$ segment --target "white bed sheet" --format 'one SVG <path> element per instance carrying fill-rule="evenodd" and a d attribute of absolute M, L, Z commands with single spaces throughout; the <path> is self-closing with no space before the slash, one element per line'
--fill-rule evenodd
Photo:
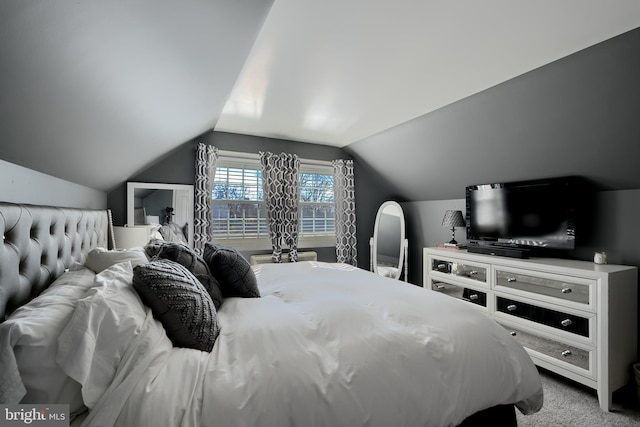
<path fill-rule="evenodd" d="M 120 362 L 124 368 L 91 410 L 83 425 L 226 426 L 455 426 L 473 413 L 498 404 L 516 403 L 524 414 L 538 411 L 542 404 L 542 388 L 538 372 L 523 348 L 496 323 L 464 302 L 415 286 L 340 264 L 302 262 L 254 265 L 262 298 L 227 298 L 218 313 L 221 332 L 211 353 L 172 347 L 158 322 L 146 322 L 144 328 L 149 335 L 144 350 L 129 349 Z"/>

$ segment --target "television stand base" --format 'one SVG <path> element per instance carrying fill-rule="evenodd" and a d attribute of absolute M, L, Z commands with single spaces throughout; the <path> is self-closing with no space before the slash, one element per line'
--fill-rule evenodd
<path fill-rule="evenodd" d="M 527 249 L 520 248 L 514 247 L 500 246 L 486 245 L 468 245 L 467 251 L 471 253 L 476 253 L 508 257 L 525 259 L 530 257 L 531 251 Z"/>

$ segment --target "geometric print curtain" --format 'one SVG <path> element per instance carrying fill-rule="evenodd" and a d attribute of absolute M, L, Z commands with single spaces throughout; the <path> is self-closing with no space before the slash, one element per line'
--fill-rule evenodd
<path fill-rule="evenodd" d="M 218 150 L 216 147 L 206 144 L 198 143 L 196 150 L 194 205 L 194 249 L 198 255 L 203 255 L 204 247 L 205 243 L 212 241 L 213 232 L 212 227 L 212 196 Z"/>
<path fill-rule="evenodd" d="M 354 169 L 352 160 L 334 160 L 332 163 L 334 171 L 334 188 L 336 231 L 336 250 L 337 262 L 357 266 L 357 249 L 356 226 L 355 195 Z"/>
<path fill-rule="evenodd" d="M 282 243 L 289 247 L 289 261 L 296 262 L 298 258 L 297 250 L 299 230 L 298 223 L 298 203 L 300 194 L 298 175 L 300 167 L 300 162 L 297 155 L 282 153 L 278 155 L 270 152 L 260 152 L 260 158 L 262 170 L 264 201 L 266 206 L 270 240 L 272 245 L 272 259 L 274 263 L 282 263 Z"/>

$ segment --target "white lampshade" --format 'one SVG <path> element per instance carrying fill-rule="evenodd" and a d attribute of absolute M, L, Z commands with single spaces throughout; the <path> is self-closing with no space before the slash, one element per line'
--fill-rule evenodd
<path fill-rule="evenodd" d="M 156 224 L 160 224 L 160 221 L 159 216 L 157 216 L 147 215 L 145 218 L 145 224 L 150 225 Z"/>
<path fill-rule="evenodd" d="M 114 231 L 115 245 L 117 249 L 129 249 L 135 247 L 144 247 L 149 242 L 151 230 L 150 227 L 139 226 L 129 227 L 121 227 L 115 226 Z"/>

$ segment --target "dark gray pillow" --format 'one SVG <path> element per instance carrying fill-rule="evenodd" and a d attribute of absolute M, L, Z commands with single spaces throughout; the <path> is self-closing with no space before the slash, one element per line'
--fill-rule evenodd
<path fill-rule="evenodd" d="M 158 259 L 145 264 L 136 266 L 133 271 L 133 285 L 144 303 L 151 308 L 154 317 L 161 322 L 174 346 L 190 348 L 211 352 L 215 341 L 220 331 L 215 307 L 209 294 L 200 282 L 187 268 L 176 262 L 166 259 Z"/>
<path fill-rule="evenodd" d="M 190 247 L 178 242 L 168 242 L 155 239 L 148 243 L 144 249 L 146 254 L 149 259 L 168 259 L 184 266 L 200 281 L 212 298 L 217 310 L 222 305 L 223 299 L 219 283 L 210 272 L 209 268 L 202 258 Z"/>
<path fill-rule="evenodd" d="M 247 260 L 234 248 L 224 246 L 210 243 L 205 243 L 203 258 L 207 264 L 212 275 L 217 279 L 221 286 L 223 297 L 260 297 L 255 274 Z"/>

